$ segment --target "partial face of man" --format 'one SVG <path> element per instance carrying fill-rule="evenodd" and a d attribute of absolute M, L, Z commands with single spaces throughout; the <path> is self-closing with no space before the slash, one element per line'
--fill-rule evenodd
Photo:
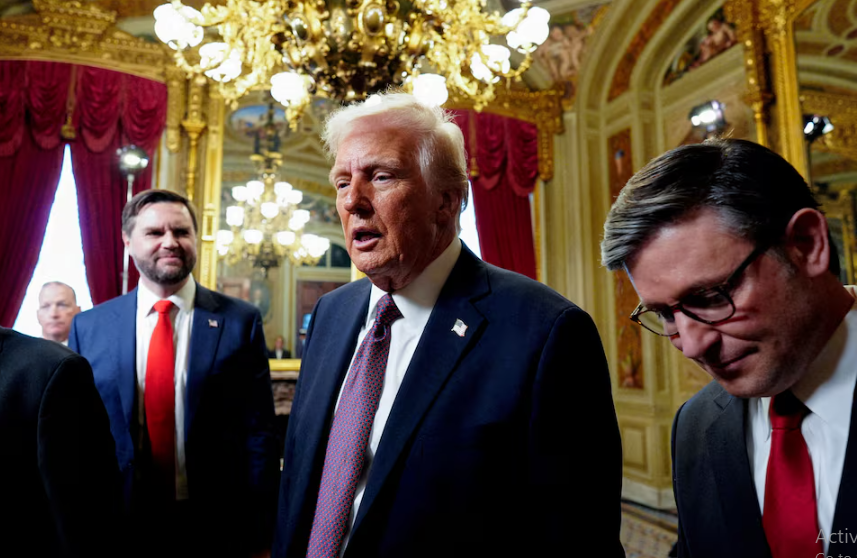
<path fill-rule="evenodd" d="M 340 144 L 330 177 L 337 191 L 337 207 L 343 226 L 347 250 L 356 267 L 370 278 L 375 285 L 389 292 L 403 288 L 419 275 L 451 243 L 455 233 L 455 204 L 459 202 L 429 187 L 422 176 L 417 158 L 417 139 L 412 132 L 385 125 L 384 116 L 373 116 L 357 120 Z"/>
<path fill-rule="evenodd" d="M 68 339 L 73 317 L 80 312 L 80 308 L 75 302 L 73 293 L 70 288 L 63 285 L 48 285 L 43 287 L 39 295 L 39 308 L 37 312 L 38 321 L 42 328 L 42 337 L 57 342 L 63 342 Z"/>
<path fill-rule="evenodd" d="M 812 321 L 812 310 L 801 306 L 803 282 L 790 268 L 769 250 L 748 266 L 730 293 L 737 311 L 731 318 L 715 325 L 703 324 L 677 309 L 675 318 L 678 334 L 670 338 L 673 345 L 702 367 L 730 393 L 742 397 L 770 396 L 789 388 L 807 368 L 816 355 L 807 353 L 801 341 Z M 675 304 L 689 295 L 722 284 L 757 246 L 729 232 L 713 210 L 703 210 L 688 219 L 661 229 L 640 251 L 628 267 L 639 295 L 647 308 L 656 309 Z"/>
<path fill-rule="evenodd" d="M 137 216 L 130 236 L 123 234 L 123 240 L 144 280 L 159 286 L 173 286 L 183 283 L 191 272 L 197 260 L 196 245 L 196 238 L 190 213 L 182 203 L 162 202 L 144 206 Z"/>

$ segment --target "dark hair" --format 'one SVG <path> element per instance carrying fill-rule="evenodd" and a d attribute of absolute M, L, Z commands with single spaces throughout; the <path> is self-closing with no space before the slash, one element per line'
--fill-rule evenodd
<path fill-rule="evenodd" d="M 802 208 L 818 209 L 819 205 L 803 178 L 788 162 L 771 150 L 750 141 L 733 139 L 713 139 L 700 144 L 681 146 L 654 159 L 632 177 L 621 191 L 610 211 L 604 226 L 604 237 L 601 244 L 603 265 L 610 270 L 619 269 L 635 256 L 648 240 L 664 226 L 676 223 L 702 208 L 710 208 L 718 212 L 726 226 L 734 233 L 758 245 L 775 246 L 780 240 L 791 217 Z M 838 257 L 833 253 L 829 270 L 839 275 Z"/>
<path fill-rule="evenodd" d="M 155 189 L 150 189 L 139 193 L 132 198 L 125 206 L 122 212 L 121 220 L 122 230 L 126 235 L 130 236 L 135 225 L 136 218 L 142 209 L 147 206 L 158 203 L 179 203 L 185 206 L 191 216 L 194 232 L 198 233 L 196 214 L 194 208 L 187 198 L 175 192 L 169 190 Z"/>

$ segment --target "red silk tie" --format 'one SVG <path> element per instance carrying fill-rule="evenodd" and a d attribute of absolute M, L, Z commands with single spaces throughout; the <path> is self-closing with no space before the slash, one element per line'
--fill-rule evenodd
<path fill-rule="evenodd" d="M 145 413 L 155 479 L 155 486 L 159 491 L 163 488 L 163 497 L 169 500 L 175 500 L 175 389 L 174 384 L 175 354 L 173 338 L 173 329 L 169 313 L 174 305 L 168 300 L 161 300 L 154 304 L 154 309 L 158 314 L 158 320 L 151 337 L 148 351 L 144 397 Z"/>
<path fill-rule="evenodd" d="M 772 429 L 771 446 L 766 479 L 763 518 L 763 525 L 773 558 L 811 558 L 823 552 L 823 543 L 818 538 L 819 532 L 813 470 L 806 443 L 800 429 L 802 420 L 809 411 L 789 390 L 772 398 L 770 406 L 770 417 Z"/>
<path fill-rule="evenodd" d="M 392 323 L 403 316 L 388 293 L 378 302 L 374 327 L 365 336 L 356 354 L 342 393 L 338 408 L 335 413 L 326 451 L 317 503 L 307 553 L 307 558 L 336 558 L 339 553 L 353 503 L 357 485 L 362 473 L 366 447 L 377 409 L 384 381 L 391 337 L 390 332 Z"/>

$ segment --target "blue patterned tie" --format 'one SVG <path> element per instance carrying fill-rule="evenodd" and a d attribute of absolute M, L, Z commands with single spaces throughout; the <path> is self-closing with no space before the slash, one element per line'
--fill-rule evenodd
<path fill-rule="evenodd" d="M 307 558 L 337 558 L 353 504 L 357 485 L 363 469 L 366 446 L 378 406 L 384 380 L 390 344 L 391 323 L 403 316 L 388 293 L 378 302 L 374 327 L 365 336 L 356 354 L 335 414 L 326 451 L 319 493 L 307 553 Z"/>

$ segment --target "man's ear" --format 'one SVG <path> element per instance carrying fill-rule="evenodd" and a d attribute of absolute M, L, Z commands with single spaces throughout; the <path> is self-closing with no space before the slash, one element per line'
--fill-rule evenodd
<path fill-rule="evenodd" d="M 448 188 L 441 193 L 441 201 L 440 206 L 438 209 L 438 216 L 439 222 L 446 223 L 455 219 L 459 212 L 461 207 L 461 194 L 456 190 Z"/>
<path fill-rule="evenodd" d="M 122 234 L 122 238 L 124 246 L 130 248 L 130 238 L 123 230 Z"/>
<path fill-rule="evenodd" d="M 796 212 L 790 220 L 786 228 L 785 234 L 787 254 L 794 264 L 809 277 L 816 277 L 829 272 L 830 257 L 836 257 L 835 248 L 830 245 L 826 218 L 820 211 L 810 208 L 803 208 Z"/>

